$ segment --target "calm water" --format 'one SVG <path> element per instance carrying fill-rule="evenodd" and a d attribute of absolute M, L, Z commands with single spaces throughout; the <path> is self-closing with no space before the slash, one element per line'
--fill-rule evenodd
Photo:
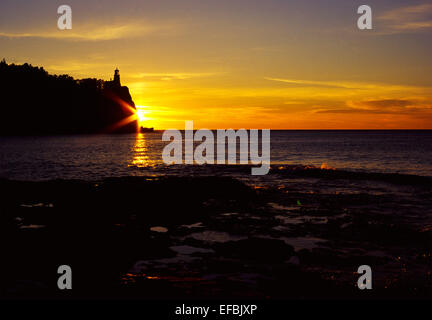
<path fill-rule="evenodd" d="M 0 177 L 12 179 L 29 180 L 36 180 L 62 178 L 67 179 L 95 179 L 112 176 L 176 174 L 190 174 L 190 169 L 204 169 L 194 166 L 167 166 L 163 164 L 161 153 L 167 143 L 161 140 L 161 133 L 133 135 L 83 135 L 36 137 L 0 137 Z M 427 176 L 432 176 L 432 131 L 271 131 L 271 164 L 276 166 L 289 164 L 308 165 L 320 167 L 323 163 L 333 168 L 357 171 L 403 173 Z M 203 173 L 211 174 L 220 169 L 215 166 L 205 166 Z"/>

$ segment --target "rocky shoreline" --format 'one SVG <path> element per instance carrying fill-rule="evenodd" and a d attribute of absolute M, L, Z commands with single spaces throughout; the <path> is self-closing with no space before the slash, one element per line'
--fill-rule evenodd
<path fill-rule="evenodd" d="M 154 298 L 158 299 L 217 298 L 295 299 L 330 298 L 425 298 L 431 295 L 432 202 L 431 185 L 417 182 L 400 184 L 383 181 L 317 177 L 290 176 L 280 172 L 273 177 L 276 182 L 273 186 L 250 185 L 230 177 L 135 177 L 113 178 L 96 181 L 62 180 L 32 182 L 0 180 L 0 188 L 3 200 L 0 206 L 1 213 L 2 261 L 0 275 L 1 288 L 0 297 L 8 299 L 35 298 Z M 60 291 L 57 287 L 57 267 L 63 264 L 71 265 L 73 272 L 73 291 Z M 365 264 L 373 268 L 373 290 L 358 290 L 356 268 Z"/>

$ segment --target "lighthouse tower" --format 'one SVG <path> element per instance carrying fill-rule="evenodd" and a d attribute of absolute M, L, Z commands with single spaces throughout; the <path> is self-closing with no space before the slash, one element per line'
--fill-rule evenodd
<path fill-rule="evenodd" d="M 115 70 L 113 83 L 115 87 L 119 87 L 121 86 L 120 81 L 120 76 L 118 68 L 115 69 Z"/>

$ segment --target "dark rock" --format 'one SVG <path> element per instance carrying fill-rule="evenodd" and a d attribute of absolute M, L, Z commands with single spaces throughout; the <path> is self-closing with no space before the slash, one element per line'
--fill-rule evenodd
<path fill-rule="evenodd" d="M 215 245 L 216 252 L 226 257 L 250 260 L 258 260 L 264 262 L 282 262 L 286 260 L 294 254 L 294 248 L 281 240 L 261 238 L 257 238 L 253 237 L 248 239 L 236 241 L 232 241 L 225 243 Z"/>

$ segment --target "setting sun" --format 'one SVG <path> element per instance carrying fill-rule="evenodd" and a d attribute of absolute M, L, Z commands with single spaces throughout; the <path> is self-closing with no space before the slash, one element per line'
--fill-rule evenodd
<path fill-rule="evenodd" d="M 136 114 L 138 118 L 139 123 L 142 124 L 147 121 L 151 119 L 146 116 L 150 113 L 147 106 L 137 106 L 136 109 L 137 109 Z"/>

